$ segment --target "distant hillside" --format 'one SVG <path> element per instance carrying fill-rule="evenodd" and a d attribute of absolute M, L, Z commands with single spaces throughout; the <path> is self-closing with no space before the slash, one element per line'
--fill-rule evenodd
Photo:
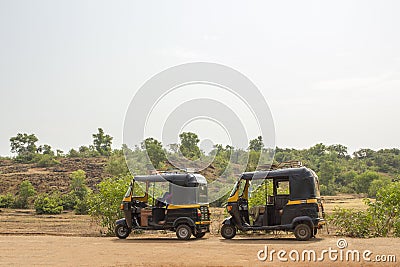
<path fill-rule="evenodd" d="M 36 167 L 36 164 L 26 164 L 16 163 L 11 160 L 0 160 L 0 195 L 8 192 L 13 193 L 17 193 L 19 184 L 24 180 L 29 180 L 39 193 L 46 192 L 51 192 L 57 190 L 61 192 L 67 192 L 70 184 L 70 173 L 79 169 L 86 171 L 87 181 L 87 185 L 93 189 L 95 188 L 95 185 L 99 183 L 104 175 L 103 170 L 106 165 L 107 159 L 102 157 L 98 157 L 94 158 L 64 158 L 60 159 L 61 164 L 54 167 L 40 168 Z"/>

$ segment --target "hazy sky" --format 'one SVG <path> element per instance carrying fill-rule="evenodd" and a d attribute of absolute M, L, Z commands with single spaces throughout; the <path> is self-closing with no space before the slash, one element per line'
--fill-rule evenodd
<path fill-rule="evenodd" d="M 65 150 L 92 143 L 91 135 L 100 127 L 113 136 L 115 147 L 121 146 L 125 113 L 134 94 L 145 81 L 162 70 L 183 63 L 199 61 L 215 62 L 232 67 L 249 77 L 259 88 L 269 104 L 275 121 L 277 146 L 305 148 L 320 142 L 328 144 L 340 143 L 348 146 L 351 151 L 366 147 L 375 149 L 400 146 L 400 128 L 398 116 L 400 112 L 400 1 L 264 1 L 134 1 L 0 1 L 0 155 L 10 155 L 9 138 L 19 132 L 36 133 L 40 141 Z"/>

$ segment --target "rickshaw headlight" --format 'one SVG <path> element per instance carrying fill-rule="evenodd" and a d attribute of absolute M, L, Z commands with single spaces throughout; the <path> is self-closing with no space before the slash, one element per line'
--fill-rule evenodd
<path fill-rule="evenodd" d="M 232 210 L 232 206 L 231 205 L 227 205 L 227 207 L 226 207 L 228 212 L 230 212 Z"/>

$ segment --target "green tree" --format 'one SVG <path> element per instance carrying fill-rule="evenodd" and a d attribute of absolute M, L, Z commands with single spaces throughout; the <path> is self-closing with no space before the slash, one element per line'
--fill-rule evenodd
<path fill-rule="evenodd" d="M 200 148 L 198 146 L 199 141 L 200 141 L 198 137 L 195 133 L 189 132 L 184 132 L 179 135 L 180 139 L 180 150 L 183 156 L 189 159 L 195 160 L 200 158 L 201 154 Z"/>
<path fill-rule="evenodd" d="M 263 149 L 264 145 L 262 138 L 262 136 L 258 136 L 258 137 L 249 141 L 249 150 L 254 151 L 261 151 Z"/>
<path fill-rule="evenodd" d="M 76 170 L 78 171 L 75 171 L 70 174 L 71 182 L 70 188 L 71 192 L 73 192 L 79 200 L 83 200 L 87 194 L 89 189 L 86 184 L 86 175 L 85 171 L 81 170 Z"/>
<path fill-rule="evenodd" d="M 329 146 L 328 146 L 327 150 L 331 152 L 331 153 L 335 153 L 338 157 L 343 158 L 348 156 L 348 151 L 347 153 L 348 148 L 346 146 L 338 144 L 333 145 Z"/>
<path fill-rule="evenodd" d="M 16 160 L 22 162 L 28 162 L 32 161 L 37 150 L 36 141 L 37 143 L 38 139 L 34 134 L 29 134 L 29 135 L 25 133 L 24 134 L 18 133 L 17 136 L 13 137 L 10 138 L 11 148 L 11 152 L 13 153 L 17 153 L 17 155 Z"/>
<path fill-rule="evenodd" d="M 391 178 L 386 176 L 381 176 L 380 178 L 373 180 L 370 184 L 368 191 L 368 196 L 371 197 L 376 197 L 378 191 L 382 188 L 384 188 L 388 186 L 391 182 Z"/>
<path fill-rule="evenodd" d="M 80 156 L 79 152 L 74 149 L 70 149 L 70 150 L 67 155 L 67 157 L 72 158 L 78 157 Z"/>
<path fill-rule="evenodd" d="M 15 207 L 20 208 L 28 208 L 30 199 L 36 194 L 36 192 L 30 181 L 26 180 L 20 183 L 18 194 L 15 203 Z"/>
<path fill-rule="evenodd" d="M 56 152 L 56 156 L 59 157 L 64 157 L 64 151 L 59 149 L 57 149 Z"/>
<path fill-rule="evenodd" d="M 254 171 L 256 170 L 258 166 L 260 161 L 260 157 L 261 151 L 250 150 L 248 154 L 248 160 L 246 168 L 245 172 L 246 171 Z"/>
<path fill-rule="evenodd" d="M 132 177 L 129 175 L 123 177 L 109 178 L 105 179 L 97 185 L 98 189 L 98 193 L 91 196 L 90 201 L 90 207 L 89 214 L 93 217 L 100 222 L 101 226 L 106 227 L 107 229 L 107 234 L 113 234 L 115 223 L 116 220 L 122 217 L 122 214 L 120 208 L 120 204 L 123 197 Z"/>
<path fill-rule="evenodd" d="M 73 207 L 76 214 L 87 214 L 89 210 L 89 201 L 91 190 L 87 187 L 86 182 L 86 173 L 82 170 L 77 170 L 70 174 L 71 181 L 70 188 L 70 193 L 64 196 L 63 200 L 66 203 L 63 203 L 64 208 L 69 208 Z"/>
<path fill-rule="evenodd" d="M 113 176 L 125 175 L 129 173 L 129 171 L 126 160 L 124 156 L 123 149 L 119 150 L 115 149 L 112 153 L 108 160 L 107 164 L 105 168 L 105 172 Z"/>
<path fill-rule="evenodd" d="M 98 133 L 92 135 L 94 139 L 93 142 L 95 149 L 103 156 L 109 156 L 111 152 L 111 148 L 113 137 L 107 134 L 105 134 L 102 128 L 98 128 Z"/>
<path fill-rule="evenodd" d="M 44 144 L 46 145 L 42 145 L 38 147 L 37 152 L 39 153 L 43 153 L 41 154 L 46 155 L 55 156 L 54 151 L 52 151 L 52 149 L 50 145 Z"/>
<path fill-rule="evenodd" d="M 381 178 L 381 176 L 379 173 L 371 171 L 367 171 L 355 177 L 354 184 L 355 191 L 358 193 L 368 193 L 368 191 L 372 182 L 373 181 Z"/>
<path fill-rule="evenodd" d="M 159 169 L 162 165 L 162 164 L 166 159 L 166 153 L 164 149 L 163 148 L 162 143 L 157 140 L 153 138 L 149 137 L 144 140 L 141 144 L 142 149 L 146 150 L 148 156 L 150 160 L 154 167 L 154 168 Z"/>

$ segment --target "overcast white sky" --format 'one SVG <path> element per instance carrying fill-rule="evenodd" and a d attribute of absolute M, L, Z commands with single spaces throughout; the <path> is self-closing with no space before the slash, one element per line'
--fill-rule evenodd
<path fill-rule="evenodd" d="M 349 147 L 351 151 L 366 147 L 374 149 L 399 146 L 400 128 L 398 116 L 400 112 L 400 1 L 251 1 L 157 1 L 0 1 L 0 155 L 10 155 L 9 138 L 19 132 L 36 133 L 40 141 L 65 150 L 92 143 L 91 135 L 100 127 L 113 136 L 115 147 L 121 146 L 125 112 L 136 91 L 148 78 L 169 67 L 186 62 L 207 61 L 227 65 L 246 75 L 257 85 L 269 103 L 275 121 L 277 146 L 282 147 L 306 148 L 320 142 L 328 144 L 340 143 Z"/>

